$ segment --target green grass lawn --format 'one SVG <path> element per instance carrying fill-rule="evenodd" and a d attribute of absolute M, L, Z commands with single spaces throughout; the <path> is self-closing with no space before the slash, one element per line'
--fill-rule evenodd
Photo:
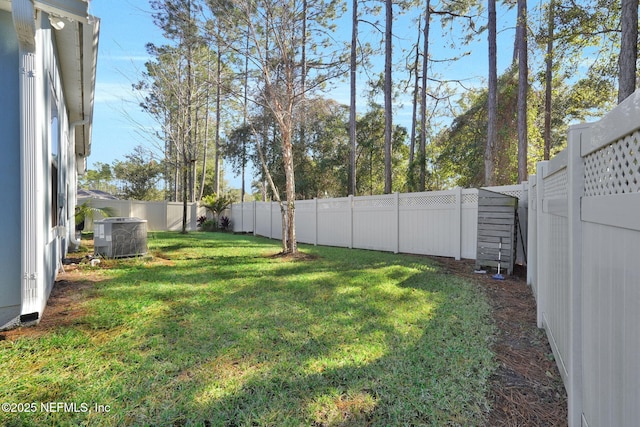
<path fill-rule="evenodd" d="M 482 425 L 487 408 L 488 378 L 496 365 L 490 348 L 494 331 L 486 298 L 475 287 L 452 275 L 439 271 L 427 258 L 376 252 L 301 245 L 300 249 L 309 259 L 293 260 L 270 256 L 278 252 L 280 243 L 250 236 L 219 233 L 149 234 L 149 250 L 153 257 L 104 262 L 98 267 L 83 266 L 72 274 L 74 278 L 97 277 L 101 280 L 84 290 L 79 309 L 83 314 L 69 323 L 38 335 L 0 341 L 0 402 L 19 404 L 37 403 L 36 413 L 0 413 L 1 425 L 90 425 L 311 426 Z M 76 405 L 47 412 L 46 402 L 62 402 Z"/>

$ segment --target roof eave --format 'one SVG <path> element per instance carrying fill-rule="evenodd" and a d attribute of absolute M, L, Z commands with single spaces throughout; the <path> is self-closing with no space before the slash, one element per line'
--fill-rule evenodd
<path fill-rule="evenodd" d="M 36 7 L 52 16 L 63 18 L 66 22 L 63 28 L 55 31 L 55 37 L 67 107 L 69 114 L 70 128 L 75 130 L 75 150 L 77 155 L 87 157 L 91 151 L 91 133 L 95 91 L 97 58 L 100 20 L 88 14 L 88 3 L 80 0 L 54 0 L 44 1 L 35 1 Z"/>
<path fill-rule="evenodd" d="M 71 84 L 80 85 L 78 95 L 81 97 L 72 105 L 79 105 L 78 111 L 70 111 L 71 121 L 71 127 L 76 126 L 76 153 L 81 156 L 88 157 L 91 151 L 91 139 L 96 80 L 98 45 L 100 21 L 94 18 L 88 22 L 79 24 L 81 41 L 80 46 L 80 56 L 81 72 L 80 81 L 65 82 L 65 84 Z"/>

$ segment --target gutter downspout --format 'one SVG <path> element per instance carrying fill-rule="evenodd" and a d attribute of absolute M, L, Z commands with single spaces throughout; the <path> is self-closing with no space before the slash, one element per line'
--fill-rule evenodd
<path fill-rule="evenodd" d="M 38 148 L 38 116 L 37 95 L 38 83 L 36 47 L 36 13 L 33 3 L 29 0 L 12 0 L 12 16 L 19 43 L 19 83 L 20 105 L 21 207 L 22 218 L 21 223 L 21 289 L 22 295 L 21 320 L 38 320 L 41 310 L 38 303 L 39 283 L 43 280 L 42 269 L 37 254 L 41 247 L 42 233 L 39 233 L 38 221 L 41 217 L 39 210 L 38 195 L 41 186 L 37 178 L 40 171 Z"/>
<path fill-rule="evenodd" d="M 74 184 L 70 192 L 73 199 L 73 204 L 74 210 L 71 214 L 69 231 L 68 232 L 68 236 L 73 251 L 77 251 L 81 244 L 81 238 L 77 238 L 75 227 L 76 226 L 75 219 L 75 208 L 77 205 L 77 186 L 78 154 L 74 152 L 74 161 L 75 165 L 74 176 Z M 70 123 L 69 127 L 72 138 L 75 142 L 75 130 L 77 126 L 82 126 L 90 123 L 91 119 L 85 117 L 84 119 L 75 121 Z"/>

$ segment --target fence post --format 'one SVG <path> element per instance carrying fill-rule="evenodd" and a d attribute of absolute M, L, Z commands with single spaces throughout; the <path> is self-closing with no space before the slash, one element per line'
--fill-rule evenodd
<path fill-rule="evenodd" d="M 252 200 L 253 206 L 253 216 L 252 220 L 253 224 L 253 235 L 255 236 L 257 235 L 256 231 L 257 223 L 257 202 L 255 199 L 253 202 Z"/>
<path fill-rule="evenodd" d="M 165 223 L 164 231 L 168 231 L 170 227 L 169 226 L 169 202 L 170 201 L 166 200 L 164 202 L 164 225 Z"/>
<path fill-rule="evenodd" d="M 545 289 L 546 285 L 542 279 L 544 277 L 543 273 L 544 269 L 549 267 L 546 258 L 547 256 L 545 248 L 540 248 L 540 244 L 545 241 L 545 237 L 542 233 L 546 231 L 546 222 L 544 219 L 543 203 L 544 195 L 544 177 L 548 168 L 548 161 L 543 161 L 537 163 L 537 171 L 536 175 L 537 181 L 537 198 L 536 202 L 537 212 L 537 231 L 536 242 L 538 242 L 537 254 L 538 254 L 536 265 L 537 295 L 536 294 L 537 324 L 538 328 L 543 328 L 543 315 L 545 304 Z"/>
<path fill-rule="evenodd" d="M 455 260 L 461 260 L 461 251 L 462 219 L 461 204 L 462 206 L 462 190 L 459 186 L 454 189 L 455 201 L 454 221 L 455 228 L 453 237 L 453 249 Z"/>
<path fill-rule="evenodd" d="M 535 194 L 532 190 L 532 187 L 535 186 L 537 194 L 537 176 L 532 174 L 529 178 L 529 182 L 530 184 L 528 190 L 528 201 L 527 236 L 527 257 L 526 261 L 527 267 L 527 284 L 532 286 L 532 291 L 535 292 L 537 284 L 534 273 L 538 263 L 537 256 L 537 228 L 537 217 L 538 211 L 537 201 L 533 198 Z"/>
<path fill-rule="evenodd" d="M 273 239 L 273 202 L 272 200 L 269 204 L 269 226 L 270 224 L 269 237 L 271 239 Z"/>
<path fill-rule="evenodd" d="M 317 197 L 315 198 L 314 199 L 314 246 L 317 246 L 318 242 L 318 201 Z"/>
<path fill-rule="evenodd" d="M 588 127 L 583 124 L 570 127 L 568 135 L 568 157 L 567 161 L 568 183 L 568 206 L 569 290 L 570 294 L 569 303 L 570 316 L 569 339 L 569 375 L 567 387 L 568 403 L 568 425 L 579 427 L 582 423 L 582 267 L 582 233 L 581 210 L 581 199 L 584 192 L 584 166 L 581 153 L 582 138 L 588 139 Z M 583 128 L 587 132 L 582 132 Z"/>
<path fill-rule="evenodd" d="M 349 214 L 349 234 L 350 238 L 349 243 L 349 248 L 352 249 L 353 247 L 354 236 L 353 235 L 353 208 L 354 198 L 353 194 L 348 196 Z"/>
<path fill-rule="evenodd" d="M 395 192 L 394 197 L 394 201 L 395 209 L 394 213 L 395 217 L 395 238 L 394 253 L 399 253 L 400 249 L 400 219 L 399 210 L 400 206 L 399 199 L 399 192 Z"/>

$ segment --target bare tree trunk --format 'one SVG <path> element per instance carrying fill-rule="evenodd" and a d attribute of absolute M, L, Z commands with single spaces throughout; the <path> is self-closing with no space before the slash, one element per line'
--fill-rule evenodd
<path fill-rule="evenodd" d="M 186 103 L 187 125 L 187 133 L 188 139 L 184 151 L 184 155 L 183 159 L 184 163 L 185 172 L 184 183 L 189 187 L 185 187 L 185 200 L 193 201 L 194 197 L 194 162 L 193 152 L 195 144 L 193 116 L 192 108 L 194 99 L 193 98 L 194 87 L 193 76 L 193 51 L 192 40 L 187 38 L 186 43 L 187 53 L 185 58 L 187 68 Z M 190 20 L 192 16 L 191 9 L 191 1 L 187 1 L 187 9 L 188 17 Z M 185 205 L 185 216 L 186 214 L 186 203 Z M 185 222 L 186 218 L 182 220 Z M 186 231 L 186 227 L 183 231 Z"/>
<path fill-rule="evenodd" d="M 385 114 L 385 127 L 384 131 L 385 143 L 385 178 L 384 193 L 389 195 L 392 191 L 392 132 L 393 128 L 392 115 L 392 31 L 393 9 L 393 0 L 385 0 L 385 19 L 386 23 L 385 30 L 385 71 L 384 92 Z"/>
<path fill-rule="evenodd" d="M 191 151 L 194 143 L 193 135 L 192 116 L 191 106 L 192 104 L 192 96 L 191 98 L 192 88 L 191 61 L 187 57 L 187 87 L 186 91 L 187 101 L 186 109 L 187 119 L 187 143 L 184 149 L 183 161 L 184 163 L 184 169 L 185 178 L 184 176 L 185 190 L 185 200 L 191 200 L 193 195 L 192 188 L 192 169 L 191 171 L 192 163 Z"/>
<path fill-rule="evenodd" d="M 422 31 L 422 25 L 421 18 L 419 18 L 418 27 L 418 36 L 415 47 L 415 54 L 416 54 L 413 67 L 414 77 L 414 84 L 412 110 L 412 118 L 410 138 L 409 165 L 409 171 L 408 182 L 409 186 L 408 191 L 415 191 L 416 186 L 415 183 L 415 149 L 417 121 L 417 107 L 419 102 L 420 82 L 419 64 L 420 54 L 419 46 L 420 44 L 420 39 Z"/>
<path fill-rule="evenodd" d="M 179 169 L 180 171 L 179 165 L 179 161 L 177 155 L 176 156 L 174 167 L 174 176 L 173 201 L 176 202 L 179 200 L 179 184 L 180 178 Z"/>
<path fill-rule="evenodd" d="M 553 64 L 553 46 L 555 27 L 554 23 L 555 11 L 555 0 L 550 0 L 549 4 L 548 17 L 547 48 L 545 61 L 546 65 L 545 74 L 545 104 L 544 127 L 544 160 L 550 160 L 551 134 L 552 95 L 553 72 L 552 68 Z"/>
<path fill-rule="evenodd" d="M 518 48 L 518 68 L 519 72 L 518 95 L 517 108 L 518 112 L 517 117 L 518 139 L 518 182 L 522 182 L 527 180 L 528 174 L 527 162 L 528 158 L 528 140 L 527 117 L 528 72 L 527 28 L 527 4 L 526 0 L 518 0 L 517 4 L 518 10 L 518 20 L 517 25 L 520 29 L 519 33 Z"/>
<path fill-rule="evenodd" d="M 205 106 L 205 125 L 204 134 L 202 164 L 202 171 L 200 181 L 200 190 L 198 195 L 197 200 L 201 200 L 204 194 L 204 190 L 206 177 L 206 173 L 208 150 L 209 127 L 210 123 L 209 106 L 210 95 L 209 88 L 209 84 L 207 84 Z M 210 59 L 210 55 L 208 55 L 207 62 L 207 83 L 211 81 Z"/>
<path fill-rule="evenodd" d="M 249 51 L 249 38 L 247 37 L 245 49 L 245 59 L 244 82 L 244 92 L 243 115 L 243 126 L 246 126 L 247 122 L 248 108 L 248 83 Z M 241 186 L 241 201 L 244 202 L 246 189 L 245 188 L 245 173 L 246 151 L 246 142 L 243 138 L 242 145 L 242 154 L 241 177 L 242 181 Z M 263 197 L 263 201 L 266 200 L 266 196 Z"/>
<path fill-rule="evenodd" d="M 279 204 L 282 218 L 282 253 L 288 253 L 287 236 L 287 226 L 286 219 L 287 217 L 284 204 L 281 199 L 279 192 L 274 183 L 267 164 L 265 158 L 263 151 L 258 138 L 256 138 L 256 146 L 261 165 L 265 176 L 271 188 L 274 197 Z M 263 201 L 266 201 L 266 185 L 263 185 Z"/>
<path fill-rule="evenodd" d="M 426 1 L 425 15 L 423 59 L 423 68 L 421 96 L 421 126 L 419 151 L 420 171 L 419 191 L 425 191 L 426 185 L 426 134 L 427 122 L 426 118 L 427 114 L 426 109 L 427 99 L 427 95 L 429 44 L 430 20 L 431 13 L 430 8 L 430 0 Z"/>
<path fill-rule="evenodd" d="M 221 58 L 220 43 L 218 40 L 217 59 L 216 82 L 216 118 L 215 153 L 215 192 L 218 196 L 220 193 L 220 135 L 221 113 Z M 218 26 L 218 38 L 222 37 Z"/>
<path fill-rule="evenodd" d="M 636 69 L 637 53 L 638 31 L 638 0 L 621 0 L 621 27 L 622 33 L 619 60 L 619 80 L 618 103 L 620 103 L 635 91 L 636 83 Z"/>
<path fill-rule="evenodd" d="M 188 204 L 188 172 L 187 168 L 188 164 L 187 160 L 188 160 L 187 150 L 183 148 L 182 153 L 183 160 L 182 171 L 182 194 L 183 210 L 181 231 L 182 235 L 187 233 L 187 226 Z"/>
<path fill-rule="evenodd" d="M 194 109 L 193 130 L 192 134 L 193 138 L 191 148 L 189 152 L 190 174 L 189 180 L 190 188 L 190 202 L 195 202 L 196 200 L 197 165 L 197 158 L 198 154 L 197 151 L 199 140 L 200 133 L 199 126 L 199 109 L 198 105 L 191 107 Z"/>
<path fill-rule="evenodd" d="M 349 128 L 350 150 L 350 168 L 349 189 L 348 193 L 355 196 L 357 187 L 356 178 L 356 151 L 357 147 L 356 134 L 356 78 L 357 56 L 358 21 L 358 0 L 352 0 L 352 33 L 350 59 L 350 107 Z"/>
<path fill-rule="evenodd" d="M 494 149 L 496 145 L 497 135 L 497 56 L 496 33 L 497 22 L 496 15 L 496 0 L 488 0 L 488 34 L 489 68 L 488 91 L 488 115 L 487 138 L 484 156 L 484 184 L 488 186 L 494 185 L 495 171 Z"/>
<path fill-rule="evenodd" d="M 285 131 L 282 135 L 283 151 L 283 161 L 285 174 L 286 188 L 286 199 L 287 203 L 286 208 L 286 231 L 287 229 L 286 238 L 283 234 L 283 239 L 287 241 L 285 252 L 290 253 L 297 253 L 297 248 L 295 230 L 295 187 L 294 168 L 291 131 L 287 132 Z"/>

